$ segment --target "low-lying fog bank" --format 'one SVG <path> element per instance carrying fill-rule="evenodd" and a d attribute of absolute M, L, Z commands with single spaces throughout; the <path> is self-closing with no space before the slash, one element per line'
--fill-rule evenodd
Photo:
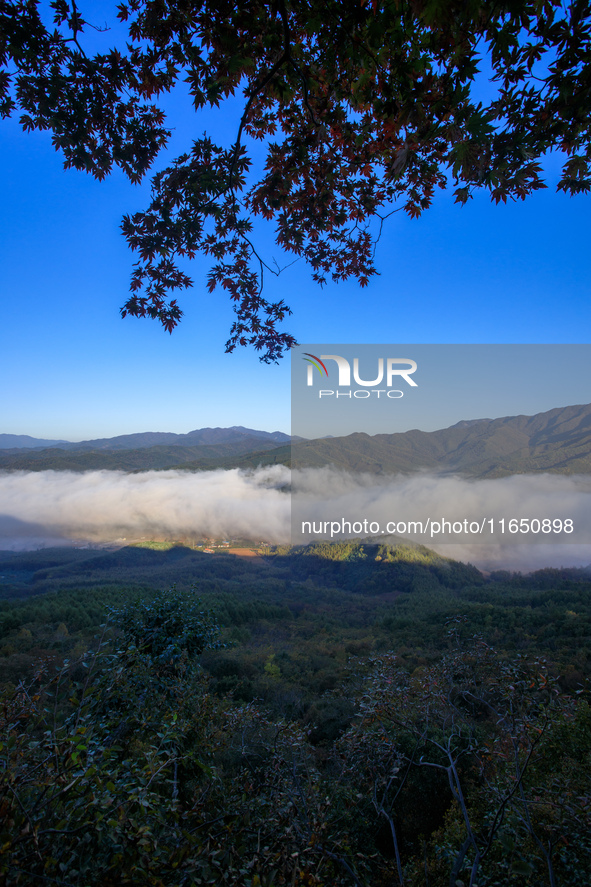
<path fill-rule="evenodd" d="M 244 538 L 276 544 L 289 543 L 291 534 L 290 471 L 281 465 L 255 469 L 189 473 L 180 470 L 131 473 L 104 471 L 78 472 L 0 472 L 0 549 L 26 549 L 84 542 L 103 543 L 144 538 Z M 355 475 L 324 468 L 297 473 L 299 496 L 310 497 L 309 519 L 314 520 L 315 501 L 325 514 L 328 500 L 335 516 L 362 516 L 367 509 L 385 522 L 394 518 L 418 519 L 441 514 L 453 521 L 501 509 L 507 517 L 543 517 L 554 505 L 584 528 L 591 524 L 591 478 L 553 475 L 519 476 L 494 480 L 475 481 L 461 478 L 420 475 L 377 478 L 373 475 Z M 533 570 L 546 566 L 583 566 L 591 563 L 591 544 L 548 544 L 540 533 L 536 542 L 503 544 L 440 544 L 436 538 L 420 538 L 421 542 L 447 556 L 473 563 L 483 569 Z"/>

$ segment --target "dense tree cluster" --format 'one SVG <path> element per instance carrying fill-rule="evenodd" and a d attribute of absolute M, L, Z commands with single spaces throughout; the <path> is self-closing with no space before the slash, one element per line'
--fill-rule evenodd
<path fill-rule="evenodd" d="M 486 578 L 476 570 L 417 547 L 345 543 L 287 550 L 248 564 L 229 555 L 206 556 L 181 548 L 136 551 L 146 562 L 175 565 L 180 588 L 164 591 L 116 584 L 117 572 L 136 559 L 132 549 L 97 556 L 93 575 L 89 552 L 30 552 L 7 559 L 68 580 L 70 586 L 0 605 L 0 880 L 12 885 L 195 884 L 391 887 L 446 887 L 451 884 L 578 887 L 586 881 L 591 860 L 589 808 L 591 714 L 586 686 L 591 670 L 591 609 L 588 570 L 544 570 L 530 576 L 499 571 Z M 98 630 L 106 602 L 110 615 L 106 628 Z M 350 588 L 349 571 L 357 571 L 358 588 Z M 199 592 L 186 587 L 192 572 Z"/>
<path fill-rule="evenodd" d="M 0 871 L 6 885 L 49 883 L 68 885 L 142 884 L 169 885 L 201 884 L 270 887 L 274 885 L 374 885 L 521 884 L 578 885 L 589 867 L 589 771 L 578 766 L 591 753 L 589 705 L 561 692 L 543 663 L 505 659 L 480 639 L 462 643 L 454 621 L 448 633 L 449 648 L 435 664 L 408 674 L 388 652 L 357 665 L 348 686 L 350 710 L 335 739 L 316 745 L 298 722 L 271 716 L 255 703 L 238 705 L 215 695 L 187 646 L 173 669 L 122 634 L 119 641 L 62 668 L 52 680 L 37 678 L 5 699 L 0 716 L 0 839 Z M 176 645 L 180 635 L 175 626 L 169 643 Z M 163 610 L 178 603 L 171 592 Z M 198 648 L 207 636 L 197 630 Z"/>

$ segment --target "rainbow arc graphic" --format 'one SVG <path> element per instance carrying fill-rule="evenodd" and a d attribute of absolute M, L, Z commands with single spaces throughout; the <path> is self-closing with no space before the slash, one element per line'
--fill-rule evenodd
<path fill-rule="evenodd" d="M 304 353 L 307 356 L 303 358 L 307 362 L 313 366 L 320 372 L 321 376 L 324 374 L 328 378 L 328 372 L 325 365 L 320 358 L 312 354 Z"/>

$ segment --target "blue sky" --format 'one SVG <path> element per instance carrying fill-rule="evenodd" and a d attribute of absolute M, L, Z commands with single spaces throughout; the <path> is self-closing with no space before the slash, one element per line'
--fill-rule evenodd
<path fill-rule="evenodd" d="M 170 337 L 152 320 L 120 319 L 119 309 L 126 299 L 133 258 L 119 231 L 121 215 L 146 206 L 149 185 L 133 187 L 119 173 L 102 183 L 76 171 L 65 171 L 46 133 L 23 134 L 15 120 L 1 123 L 0 152 L 0 292 L 3 307 L 0 334 L 0 432 L 76 440 L 150 430 L 184 432 L 203 426 L 243 425 L 262 429 L 290 431 L 290 357 L 277 366 L 260 364 L 255 351 L 242 349 L 229 356 L 223 350 L 234 315 L 222 291 L 209 295 L 204 286 L 207 262 L 193 262 L 194 289 L 182 296 L 183 321 Z M 286 327 L 300 342 L 531 343 L 588 343 L 591 317 L 589 227 L 590 196 L 571 198 L 554 192 L 558 163 L 548 161 L 550 187 L 522 203 L 494 206 L 484 194 L 461 209 L 449 194 L 438 194 L 433 207 L 416 221 L 398 212 L 387 222 L 377 253 L 379 276 L 362 292 L 354 282 L 317 288 L 303 262 L 295 265 L 278 278 L 266 280 L 269 299 L 284 298 L 294 312 Z M 197 117 L 179 94 L 168 101 L 175 132 L 167 157 L 176 156 L 189 139 L 205 131 L 230 143 L 235 130 L 236 105 Z M 261 234 L 266 256 L 281 258 L 268 235 Z"/>

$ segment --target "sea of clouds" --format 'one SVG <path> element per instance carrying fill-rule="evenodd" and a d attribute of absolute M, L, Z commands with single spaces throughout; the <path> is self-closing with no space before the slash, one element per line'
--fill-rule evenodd
<path fill-rule="evenodd" d="M 151 471 L 134 474 L 105 470 L 80 473 L 56 471 L 1 473 L 0 478 L 0 548 L 31 547 L 40 540 L 51 545 L 60 540 L 112 541 L 145 537 L 177 539 L 182 536 L 225 538 L 229 536 L 286 543 L 290 537 L 290 498 L 282 489 L 289 480 L 289 470 L 280 465 L 249 472 L 236 470 L 193 473 L 178 471 Z"/>
<path fill-rule="evenodd" d="M 249 470 L 223 470 L 193 473 L 176 470 L 143 472 L 135 474 L 114 471 L 66 472 L 0 472 L 0 549 L 24 549 L 77 542 L 118 542 L 149 538 L 245 538 L 279 545 L 291 540 L 291 472 L 282 465 Z M 522 475 L 492 480 L 477 480 L 421 474 L 409 476 L 379 477 L 323 468 L 298 471 L 293 479 L 296 492 L 294 513 L 309 520 L 328 515 L 357 519 L 367 514 L 380 521 L 434 519 L 461 520 L 475 516 L 536 517 L 569 516 L 576 524 L 582 544 L 542 541 L 541 535 L 525 544 L 517 537 L 498 543 L 441 544 L 435 537 L 418 540 L 444 554 L 490 569 L 500 568 L 530 570 L 546 566 L 588 565 L 591 561 L 591 478 L 553 475 Z"/>

